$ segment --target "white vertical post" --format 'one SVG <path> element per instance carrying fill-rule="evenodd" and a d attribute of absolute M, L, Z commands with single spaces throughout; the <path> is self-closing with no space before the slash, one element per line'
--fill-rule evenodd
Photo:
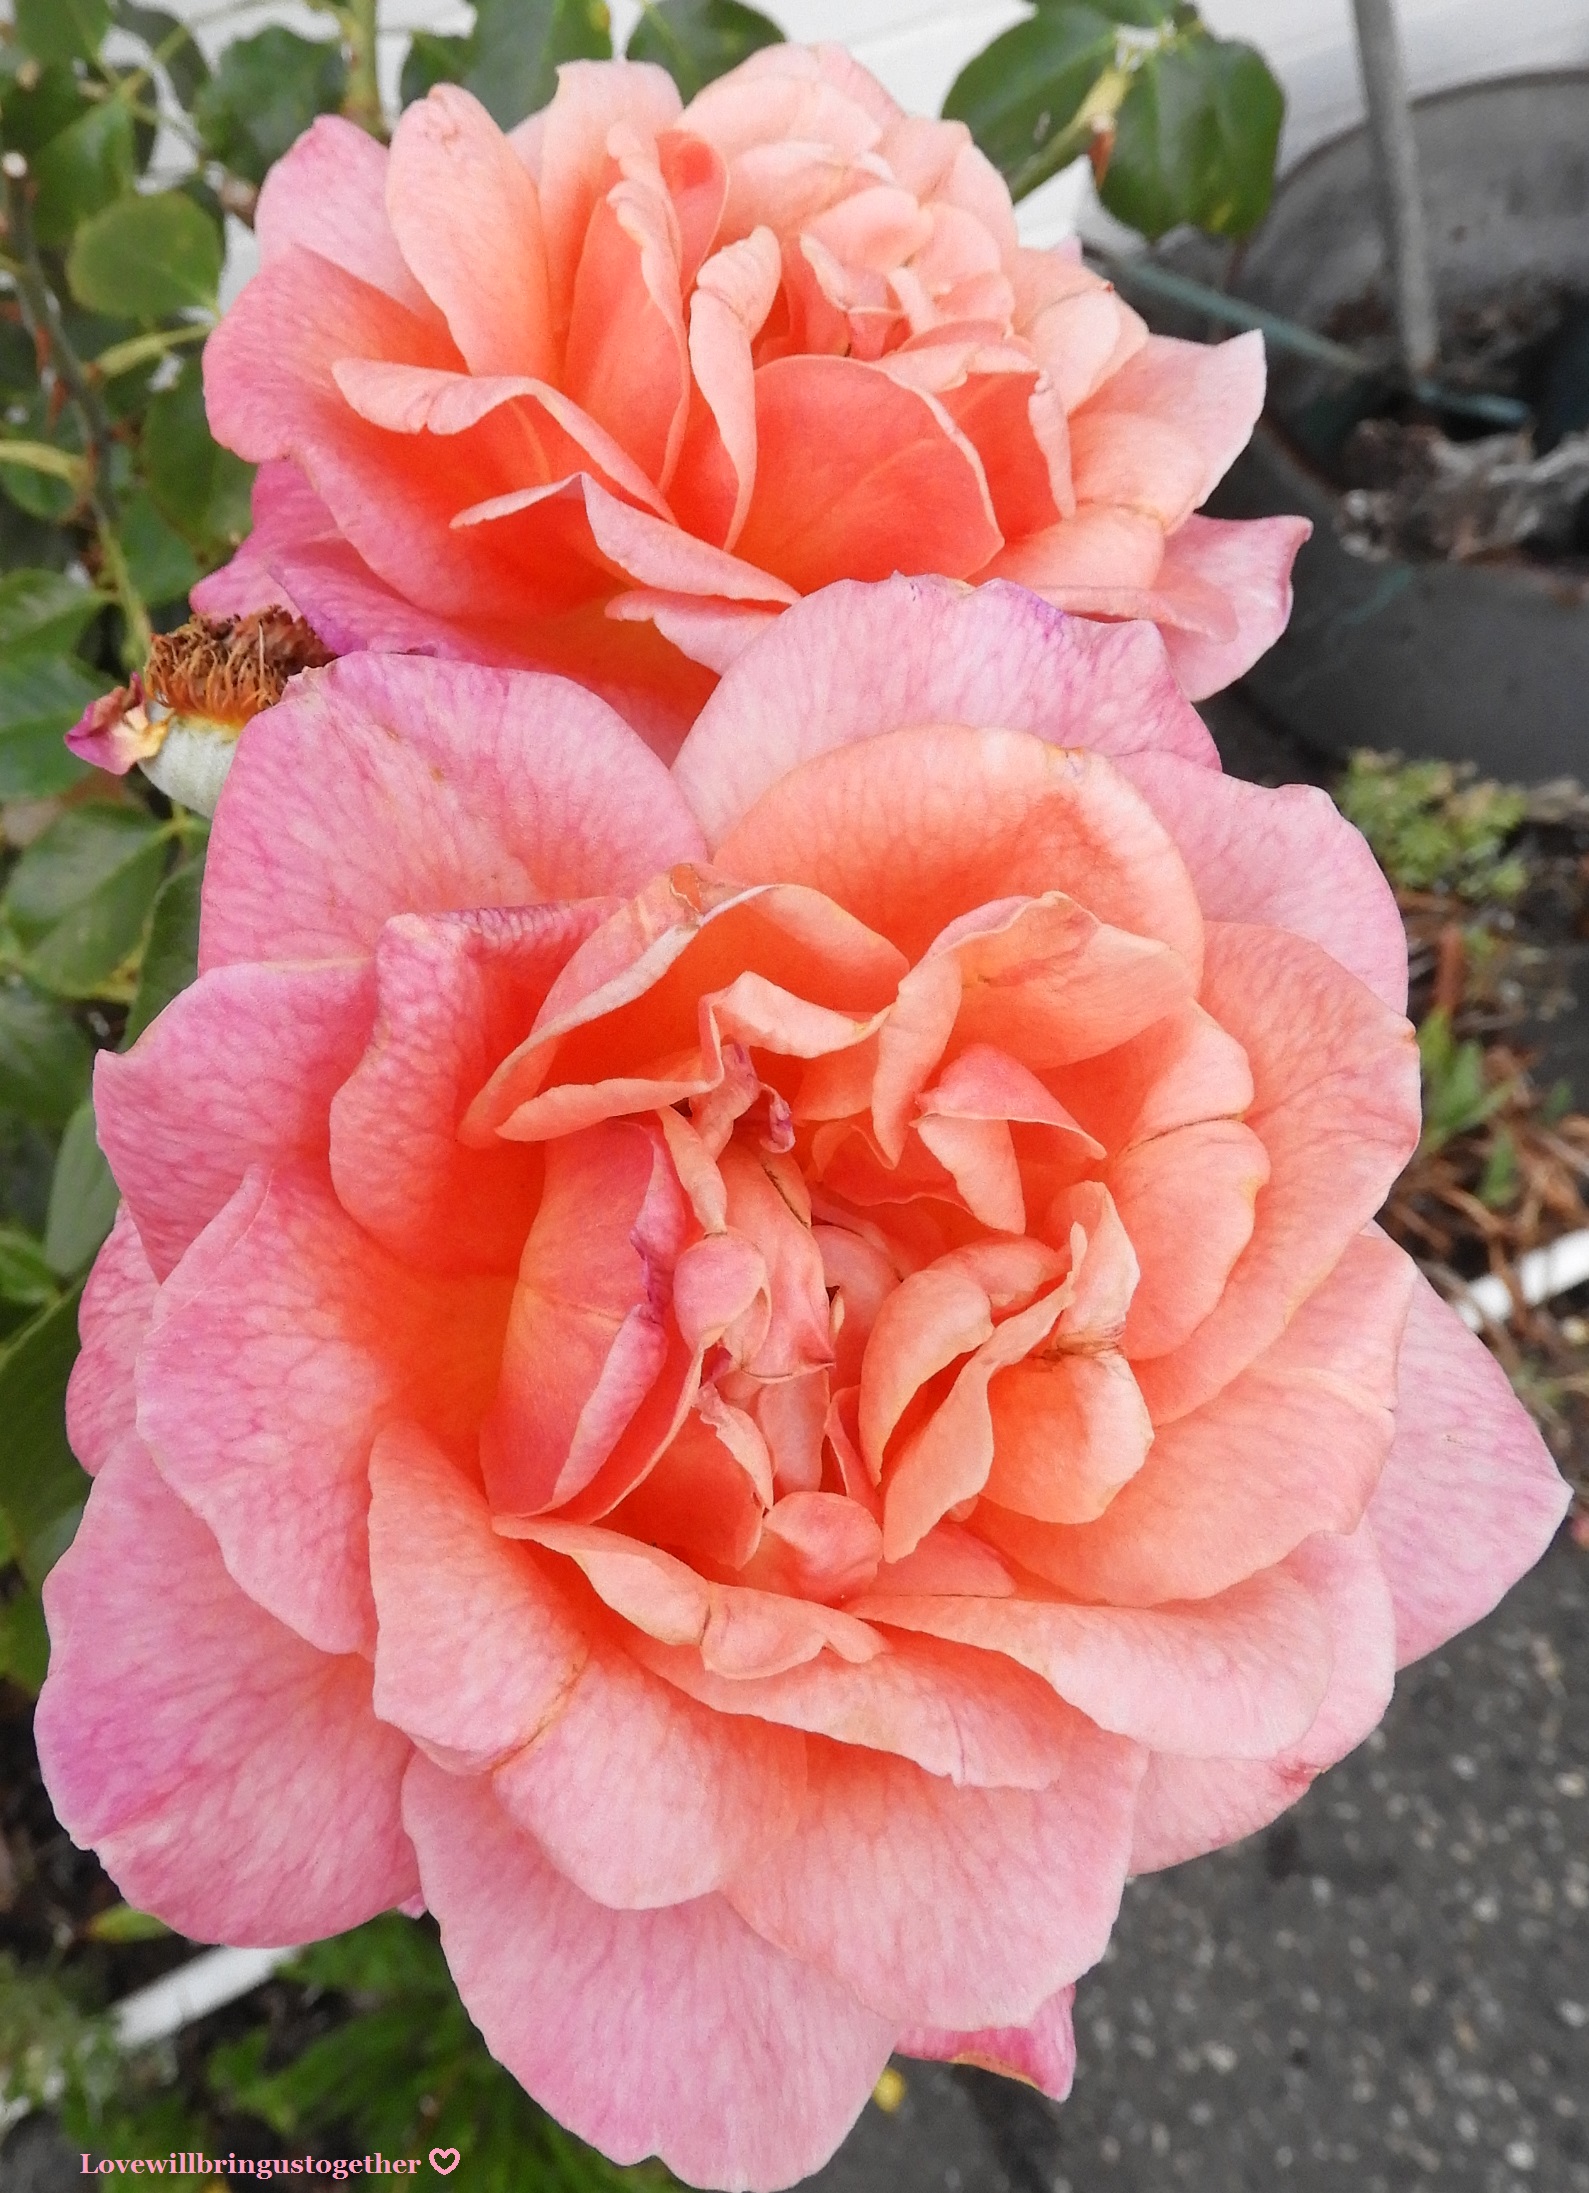
<path fill-rule="evenodd" d="M 1433 372 L 1438 356 L 1438 328 L 1405 67 L 1393 0 L 1353 0 L 1367 117 L 1402 356 L 1409 373 L 1417 379 Z"/>

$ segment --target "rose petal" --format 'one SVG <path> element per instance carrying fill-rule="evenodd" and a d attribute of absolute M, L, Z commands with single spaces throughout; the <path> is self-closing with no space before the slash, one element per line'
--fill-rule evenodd
<path fill-rule="evenodd" d="M 1214 1599 L 1139 1609 L 1076 1605 L 1021 1597 L 982 1601 L 865 1593 L 852 1603 L 857 1613 L 881 1625 L 918 1631 L 1000 1652 L 1038 1673 L 1100 1726 L 1158 1749 L 1203 1756 L 1265 1757 L 1302 1736 L 1317 1712 L 1330 1676 L 1328 1635 L 1309 1594 L 1278 1569 L 1245 1579 Z"/>
<path fill-rule="evenodd" d="M 1218 520 L 1194 514 L 1168 540 L 1157 584 L 1173 590 L 1192 580 L 1202 589 L 1214 589 L 1231 611 L 1231 629 L 1225 634 L 1206 634 L 1188 623 L 1165 623 L 1165 638 L 1174 671 L 1189 699 L 1198 700 L 1224 688 L 1246 672 L 1273 645 L 1288 625 L 1292 604 L 1291 574 L 1296 555 L 1313 530 L 1309 520 L 1287 516 L 1253 520 Z"/>
<path fill-rule="evenodd" d="M 1196 770 L 1172 755 L 1126 756 L 1119 765 L 1168 829 L 1193 876 L 1206 919 L 1279 927 L 1320 945 L 1396 1012 L 1406 1011 L 1407 939 L 1391 888 L 1362 835 L 1350 825 L 1327 793 L 1314 786 L 1290 785 L 1272 789 Z"/>
<path fill-rule="evenodd" d="M 1546 1549 L 1566 1509 L 1570 1492 L 1497 1361 L 1420 1276 L 1414 1282 L 1401 1357 L 1395 1442 L 1367 1511 L 1394 1603 L 1397 1665 L 1419 1658 L 1486 1614 Z"/>
<path fill-rule="evenodd" d="M 756 374 L 757 467 L 754 491 L 737 546 L 739 554 L 806 593 L 840 579 L 883 579 L 902 565 L 964 578 L 985 564 L 1001 544 L 984 475 L 975 451 L 937 402 L 854 358 L 789 357 L 763 366 Z M 902 537 L 897 517 L 902 507 L 913 513 L 908 538 Z"/>
<path fill-rule="evenodd" d="M 796 1832 L 728 1890 L 729 1900 L 760 1934 L 830 1975 L 883 2016 L 957 2028 L 1025 2023 L 1052 1993 L 1100 1957 L 1118 1907 L 1141 1755 L 1134 1746 L 1103 1735 L 1077 1714 L 1067 1768 L 1047 1790 L 959 1789 L 900 1759 L 810 1738 L 806 1808 Z"/>
<path fill-rule="evenodd" d="M 577 898 L 636 889 L 666 865 L 699 852 L 699 835 L 659 762 L 605 705 L 561 679 L 418 660 L 356 655 L 299 680 L 287 698 L 245 730 L 212 833 L 206 871 L 200 962 L 207 968 L 237 960 L 344 957 L 368 952 L 388 916 Z M 327 752 L 347 756 L 344 765 L 328 771 Z"/>
<path fill-rule="evenodd" d="M 660 1135 L 634 1121 L 604 1123 L 554 1140 L 546 1148 L 544 1189 L 523 1251 L 503 1348 L 497 1395 L 481 1431 L 481 1458 L 488 1495 L 498 1513 L 530 1515 L 560 1504 L 589 1486 L 662 1370 L 668 1349 L 663 1320 L 668 1280 L 690 1224 L 689 1208 Z"/>
<path fill-rule="evenodd" d="M 126 1054 L 101 1052 L 95 1066 L 96 1129 L 158 1278 L 166 1276 L 256 1163 L 324 1163 L 328 1143 L 328 1112 L 333 1095 L 355 1066 L 368 1036 L 375 1003 L 369 966 L 349 960 L 312 967 L 239 965 L 214 969 L 176 997 Z"/>
<path fill-rule="evenodd" d="M 262 265 L 268 265 L 294 246 L 301 247 L 384 292 L 412 312 L 440 327 L 440 317 L 399 252 L 386 211 L 385 190 L 389 153 L 368 131 L 337 115 L 320 115 L 266 174 L 255 211 L 254 226 Z"/>
<path fill-rule="evenodd" d="M 1144 749 L 1170 751 L 1194 761 L 1214 761 L 1212 740 L 1176 685 L 1156 633 L 1139 627 L 1110 628 L 1067 619 L 1020 588 L 984 584 L 970 591 L 933 579 L 890 578 L 878 587 L 838 584 L 796 607 L 732 664 L 678 755 L 674 776 L 712 844 L 719 844 L 766 791 L 804 762 L 833 747 L 913 724 L 993 724 L 1113 755 Z"/>
<path fill-rule="evenodd" d="M 1210 923 L 1202 1003 L 1247 1050 L 1257 1092 L 1246 1123 L 1262 1139 L 1271 1161 L 1271 1179 L 1259 1195 L 1253 1237 L 1234 1267 L 1219 1304 L 1179 1350 L 1141 1365 L 1138 1376 L 1156 1423 L 1166 1423 L 1200 1405 L 1261 1353 L 1330 1270 L 1378 1207 L 1418 1141 L 1419 1123 L 1418 1057 L 1410 1026 L 1315 945 L 1277 929 Z"/>
<path fill-rule="evenodd" d="M 95 1849 L 129 1901 L 193 1938 L 241 1944 L 288 1945 L 343 1931 L 411 1896 L 418 1886 L 413 1853 L 399 1819 L 397 1796 L 410 1745 L 370 1711 L 370 1666 L 357 1656 L 326 1656 L 265 1613 L 234 1585 L 208 1532 L 164 1484 L 134 1437 L 105 1462 L 73 1544 L 54 1567 L 43 1589 L 53 1651 L 34 1722 L 41 1766 L 57 1814 L 71 1835 Z M 335 1833 L 284 1832 L 284 1823 L 331 1822 Z"/>
<path fill-rule="evenodd" d="M 1415 1272 L 1410 1260 L 1380 1235 L 1357 1236 L 1333 1271 L 1256 1361 L 1203 1406 L 1159 1429 L 1142 1468 L 1087 1527 L 1052 1531 L 982 1506 L 979 1527 L 1027 1567 L 1077 1597 L 1134 1605 L 1211 1596 L 1282 1560 L 1312 1532 L 1353 1532 L 1373 1495 L 1393 1436 L 1397 1359 Z M 1427 1395 L 1410 1405 L 1428 1409 Z"/>
<path fill-rule="evenodd" d="M 1171 840 L 1110 763 L 1092 751 L 1062 750 L 1024 733 L 943 725 L 911 732 L 892 732 L 820 754 L 781 778 L 718 846 L 715 858 L 725 870 L 751 880 L 798 882 L 822 892 L 915 959 L 947 924 L 998 900 L 1062 890 L 1103 923 L 1167 944 L 1196 973 L 1201 964 L 1202 922 L 1195 895 Z M 995 1031 L 977 1030 L 983 1040 L 1001 1040 Z"/>
<path fill-rule="evenodd" d="M 429 1280 L 398 1264 L 347 1219 L 328 1190 L 307 1173 L 254 1171 L 190 1250 L 161 1293 L 138 1363 L 138 1424 L 164 1477 L 215 1534 L 232 1575 L 262 1606 L 325 1651 L 368 1651 L 374 1640 L 366 1532 L 369 1456 L 376 1433 L 393 1417 L 411 1416 L 443 1440 L 472 1434 L 490 1397 L 508 1304 L 508 1288 L 501 1279 Z"/>
<path fill-rule="evenodd" d="M 407 107 L 393 135 L 386 176 L 386 204 L 394 236 L 404 259 L 446 319 L 450 331 L 471 372 L 551 375 L 554 364 L 545 250 L 536 188 L 483 106 L 460 86 L 439 83 L 426 98 Z M 470 207 L 470 221 L 458 223 L 450 209 L 462 201 Z"/>
<path fill-rule="evenodd" d="M 1131 1864 L 1133 1873 L 1153 1871 L 1221 1847 L 1263 1827 L 1301 1797 L 1319 1772 L 1337 1763 L 1380 1722 L 1390 1699 L 1395 1665 L 1393 1608 L 1369 1527 L 1363 1525 L 1351 1538 L 1322 1535 L 1308 1539 L 1290 1558 L 1286 1567 L 1312 1592 L 1327 1616 L 1333 1640 L 1334 1668 L 1320 1711 L 1304 1736 L 1270 1760 L 1206 1760 L 1157 1754 L 1151 1759 L 1139 1794 Z"/>
<path fill-rule="evenodd" d="M 886 2062 L 895 2028 L 862 2008 L 835 1982 L 761 1940 L 718 1895 L 651 1912 L 612 1911 L 589 1900 L 511 1822 L 484 1784 L 449 1777 L 417 1758 L 404 1785 L 404 1816 L 419 1855 L 425 1898 L 441 1924 L 443 1947 L 466 2007 L 498 2060 L 559 2120 L 621 2164 L 656 2154 L 686 2179 L 774 2192 L 822 2165 L 848 2130 Z"/>
<path fill-rule="evenodd" d="M 898 2054 L 966 2064 L 1025 2081 L 1055 2101 L 1064 2101 L 1071 2090 L 1076 2064 L 1076 2047 L 1071 2015 L 1075 1991 L 1073 1985 L 1059 1990 L 1025 2026 L 956 2032 L 926 2027 L 907 2028 L 896 2044 Z"/>
<path fill-rule="evenodd" d="M 126 1435 L 134 1419 L 134 1365 L 155 1304 L 158 1286 L 132 1215 L 123 1202 L 85 1284 L 77 1316 L 81 1346 L 68 1380 L 65 1407 L 66 1430 L 73 1452 L 88 1474 L 95 1476 Z"/>
<path fill-rule="evenodd" d="M 794 1832 L 805 1790 L 805 1738 L 770 1722 L 720 1716 L 647 1671 L 616 1644 L 595 1637 L 577 1683 L 559 1717 L 492 1775 L 493 1791 L 512 1820 L 531 1833 L 573 1885 L 602 1906 L 632 1910 L 677 1906 L 721 1888 Z"/>
<path fill-rule="evenodd" d="M 472 1150 L 456 1134 L 468 1105 L 504 1054 L 514 1047 L 570 953 L 612 908 L 606 899 L 568 904 L 443 916 L 397 915 L 381 930 L 375 957 L 376 1024 L 372 1043 L 330 1103 L 330 1161 L 338 1198 L 351 1216 L 398 1256 L 441 1270 L 516 1270 L 541 1194 L 543 1172 L 536 1153 L 516 1145 Z"/>

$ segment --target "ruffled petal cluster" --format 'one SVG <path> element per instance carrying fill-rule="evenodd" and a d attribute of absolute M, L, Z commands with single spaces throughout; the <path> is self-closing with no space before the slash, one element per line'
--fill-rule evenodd
<path fill-rule="evenodd" d="M 96 1480 L 80 1533 L 46 1589 L 54 1652 L 37 1731 L 53 1799 L 134 1901 L 200 1939 L 302 1941 L 423 1896 L 470 2012 L 495 2053 L 560 2119 L 623 2161 L 656 2152 L 695 2184 L 781 2188 L 819 2166 L 856 2117 L 891 2049 L 995 2064 L 1062 2094 L 1072 2069 L 1070 1991 L 1103 1951 L 1127 1874 L 1209 1850 L 1270 1820 L 1380 1719 L 1398 1666 L 1484 1613 L 1549 1540 L 1566 1490 L 1500 1370 L 1372 1221 L 1419 1132 L 1400 919 L 1367 848 L 1321 793 L 1226 779 L 1152 629 L 1072 620 L 1014 587 L 837 585 L 790 609 L 726 673 L 670 771 L 604 702 L 551 675 L 366 654 L 308 672 L 243 733 L 210 841 L 199 981 L 97 1078 L 98 1129 L 126 1202 L 87 1291 L 70 1433 Z"/>
<path fill-rule="evenodd" d="M 960 124 L 908 117 L 842 49 L 780 46 L 760 52 L 685 107 L 662 70 L 629 63 L 569 64 L 551 106 L 505 136 L 469 93 L 444 85 L 404 113 L 388 153 L 349 122 L 322 118 L 269 175 L 257 210 L 262 266 L 206 349 L 206 387 L 215 434 L 261 469 L 252 535 L 232 565 L 196 591 L 195 606 L 218 616 L 288 602 L 339 652 L 369 646 L 560 670 L 606 694 L 669 759 L 717 676 L 783 607 L 830 582 L 903 572 L 1018 581 L 1073 612 L 1158 622 L 1183 686 L 1195 699 L 1238 676 L 1284 628 L 1302 520 L 1218 521 L 1195 514 L 1246 440 L 1263 400 L 1263 349 L 1256 333 L 1213 347 L 1159 338 L 1072 252 L 1021 247 L 1006 186 Z"/>

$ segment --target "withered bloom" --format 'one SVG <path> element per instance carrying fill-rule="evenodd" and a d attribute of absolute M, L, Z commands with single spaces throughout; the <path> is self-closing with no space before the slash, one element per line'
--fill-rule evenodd
<path fill-rule="evenodd" d="M 144 672 L 91 704 L 65 741 L 73 753 L 114 775 L 123 775 L 137 762 L 156 785 L 186 807 L 212 814 L 241 729 L 254 717 L 280 700 L 290 678 L 302 669 L 324 666 L 334 658 L 305 622 L 283 608 L 270 608 L 234 618 L 194 617 L 174 632 L 155 635 Z"/>

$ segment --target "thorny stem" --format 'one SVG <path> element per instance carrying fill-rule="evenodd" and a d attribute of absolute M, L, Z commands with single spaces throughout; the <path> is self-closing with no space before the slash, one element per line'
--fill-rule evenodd
<path fill-rule="evenodd" d="M 42 264 L 32 226 L 27 161 L 14 150 L 0 158 L 6 226 L 12 253 L 11 275 L 26 326 L 43 361 L 47 362 L 81 416 L 87 447 L 87 501 L 95 523 L 103 571 L 122 610 L 126 626 L 122 652 L 129 667 L 139 668 L 146 659 L 152 635 L 147 610 L 132 580 L 116 529 L 120 513 L 107 462 L 114 430 L 100 392 L 66 336 L 58 304 Z"/>

